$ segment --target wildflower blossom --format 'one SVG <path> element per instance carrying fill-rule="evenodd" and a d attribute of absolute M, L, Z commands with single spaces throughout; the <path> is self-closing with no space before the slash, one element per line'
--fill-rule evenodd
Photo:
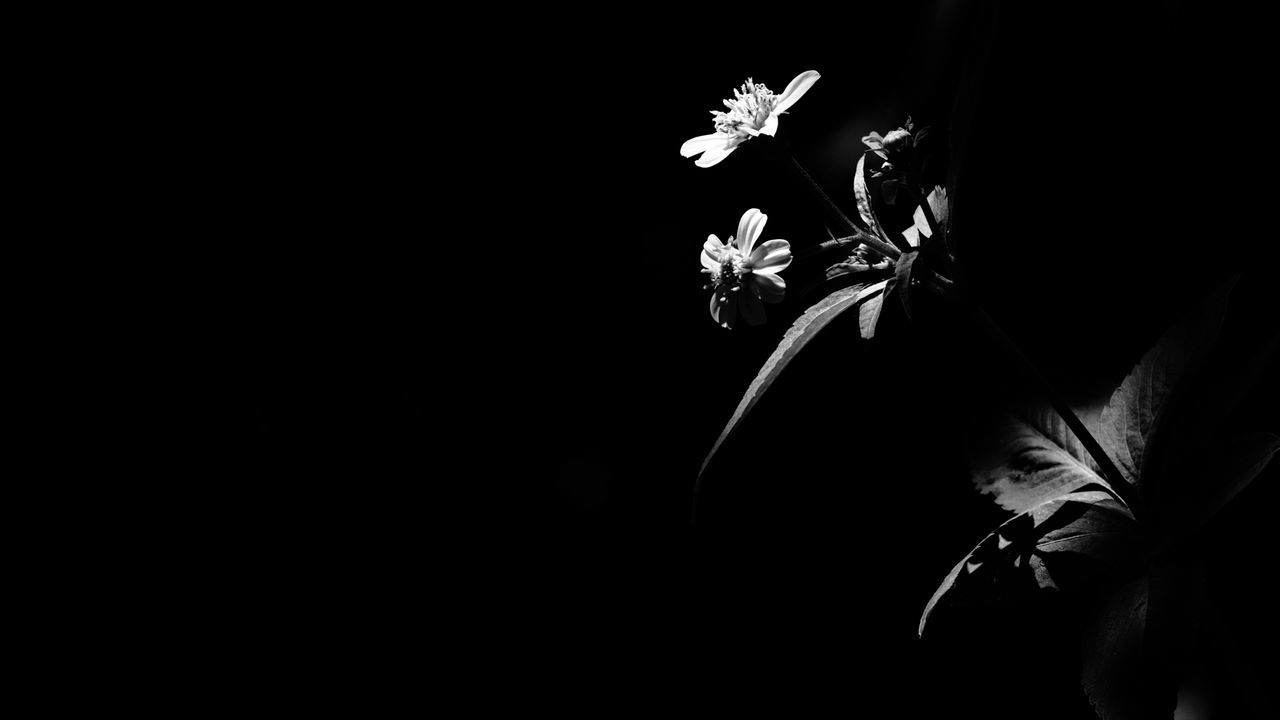
<path fill-rule="evenodd" d="M 724 159 L 744 141 L 762 134 L 772 136 L 776 133 L 780 115 L 786 112 L 820 77 L 818 72 L 810 70 L 795 77 L 780 95 L 776 95 L 764 85 L 755 83 L 750 79 L 734 92 L 734 99 L 723 101 L 728 111 L 713 111 L 716 133 L 691 138 L 682 145 L 681 154 L 685 157 L 701 156 L 694 163 L 700 167 L 710 167 Z"/>
<path fill-rule="evenodd" d="M 713 319 L 723 327 L 733 328 L 739 314 L 754 326 L 765 322 L 764 303 L 778 303 L 785 296 L 785 282 L 777 273 L 789 266 L 791 259 L 790 244 L 785 240 L 774 239 L 758 244 L 768 216 L 754 208 L 746 211 L 741 218 L 737 233 L 723 243 L 713 234 L 708 237 L 701 254 L 702 271 L 710 275 L 712 293 L 710 311 Z"/>

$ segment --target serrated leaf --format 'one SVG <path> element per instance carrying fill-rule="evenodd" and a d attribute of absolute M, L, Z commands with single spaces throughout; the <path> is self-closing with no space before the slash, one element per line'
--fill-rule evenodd
<path fill-rule="evenodd" d="M 720 447 L 756 404 L 764 393 L 797 354 L 824 328 L 837 317 L 849 309 L 859 306 L 863 300 L 879 295 L 884 286 L 884 281 L 870 285 L 856 285 L 835 291 L 806 310 L 784 334 L 778 346 L 766 361 L 746 392 L 703 463 L 698 476 L 699 483 Z"/>
<path fill-rule="evenodd" d="M 940 605 L 965 599 L 971 602 L 992 602 L 1004 595 L 1019 595 L 1080 584 L 1101 567 L 1120 562 L 1135 546 L 1136 524 L 1128 510 L 1106 491 L 1086 489 L 1043 503 L 1010 519 L 985 538 L 950 571 L 928 602 L 921 617 L 917 632 L 922 636 L 930 616 Z"/>
<path fill-rule="evenodd" d="M 1228 295 L 1235 281 L 1234 277 L 1213 293 L 1208 300 L 1162 336 L 1155 347 L 1148 351 L 1114 393 L 1101 415 L 1099 441 L 1116 463 L 1121 472 L 1131 483 L 1140 484 L 1144 454 L 1158 426 L 1162 411 L 1179 380 L 1198 367 L 1217 338 L 1225 312 Z"/>
<path fill-rule="evenodd" d="M 1109 488 L 1091 457 L 1060 415 L 1049 406 L 1027 406 L 1016 412 L 1009 412 L 986 437 L 985 445 L 972 453 L 970 460 L 974 486 L 982 493 L 991 496 L 1002 508 L 1016 512 L 1023 512 L 1043 503 L 1066 495 L 1086 485 L 1095 484 Z"/>

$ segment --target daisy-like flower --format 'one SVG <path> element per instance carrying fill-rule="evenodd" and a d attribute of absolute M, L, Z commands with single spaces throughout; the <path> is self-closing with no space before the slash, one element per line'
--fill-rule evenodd
<path fill-rule="evenodd" d="M 762 134 L 772 136 L 776 133 L 780 115 L 786 112 L 821 77 L 817 71 L 809 70 L 795 77 L 780 95 L 776 95 L 763 84 L 756 84 L 750 79 L 734 92 L 734 99 L 723 100 L 728 112 L 713 111 L 716 133 L 692 138 L 682 145 L 681 154 L 685 157 L 701 156 L 694 163 L 700 167 L 711 167 L 725 158 L 744 141 Z"/>
<path fill-rule="evenodd" d="M 778 303 L 785 296 L 785 281 L 777 275 L 791 263 L 791 253 L 788 241 L 778 239 L 756 244 L 761 235 L 768 216 L 754 208 L 746 211 L 741 218 L 736 236 L 723 243 L 713 234 L 709 236 L 703 247 L 701 258 L 704 273 L 710 274 L 712 294 L 710 308 L 713 319 L 723 327 L 732 329 L 739 315 L 754 325 L 764 324 L 765 318 L 763 303 Z"/>

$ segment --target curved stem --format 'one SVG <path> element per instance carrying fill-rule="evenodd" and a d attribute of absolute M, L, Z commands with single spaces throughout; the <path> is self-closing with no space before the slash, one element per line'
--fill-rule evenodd
<path fill-rule="evenodd" d="M 935 271 L 931 271 L 927 277 L 926 280 L 931 286 L 938 289 L 945 297 L 952 298 L 957 291 L 957 286 L 955 282 Z"/>

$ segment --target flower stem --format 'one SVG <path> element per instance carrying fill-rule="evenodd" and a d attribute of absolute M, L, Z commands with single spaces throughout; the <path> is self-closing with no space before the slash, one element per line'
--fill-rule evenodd
<path fill-rule="evenodd" d="M 946 298 L 954 299 L 957 288 L 956 283 L 936 271 L 931 271 L 926 278 L 926 282 L 938 290 Z"/>
<path fill-rule="evenodd" d="M 1097 464 L 1115 496 L 1129 508 L 1136 516 L 1139 511 L 1137 504 L 1138 500 L 1129 484 L 1095 438 L 1087 429 L 1079 418 L 1036 367 L 999 326 L 981 307 L 975 303 L 970 306 L 977 325 L 993 343 L 1051 404 Z"/>
<path fill-rule="evenodd" d="M 802 248 L 794 252 L 794 257 L 798 260 L 802 260 L 836 248 L 854 245 L 862 241 L 862 235 L 854 235 L 836 238 L 814 245 Z"/>
<path fill-rule="evenodd" d="M 776 146 L 783 163 L 789 167 L 797 178 L 811 193 L 832 221 L 836 223 L 844 232 L 848 233 L 886 257 L 895 260 L 901 255 L 901 251 L 894 246 L 858 228 L 838 207 L 793 155 L 783 147 Z"/>

